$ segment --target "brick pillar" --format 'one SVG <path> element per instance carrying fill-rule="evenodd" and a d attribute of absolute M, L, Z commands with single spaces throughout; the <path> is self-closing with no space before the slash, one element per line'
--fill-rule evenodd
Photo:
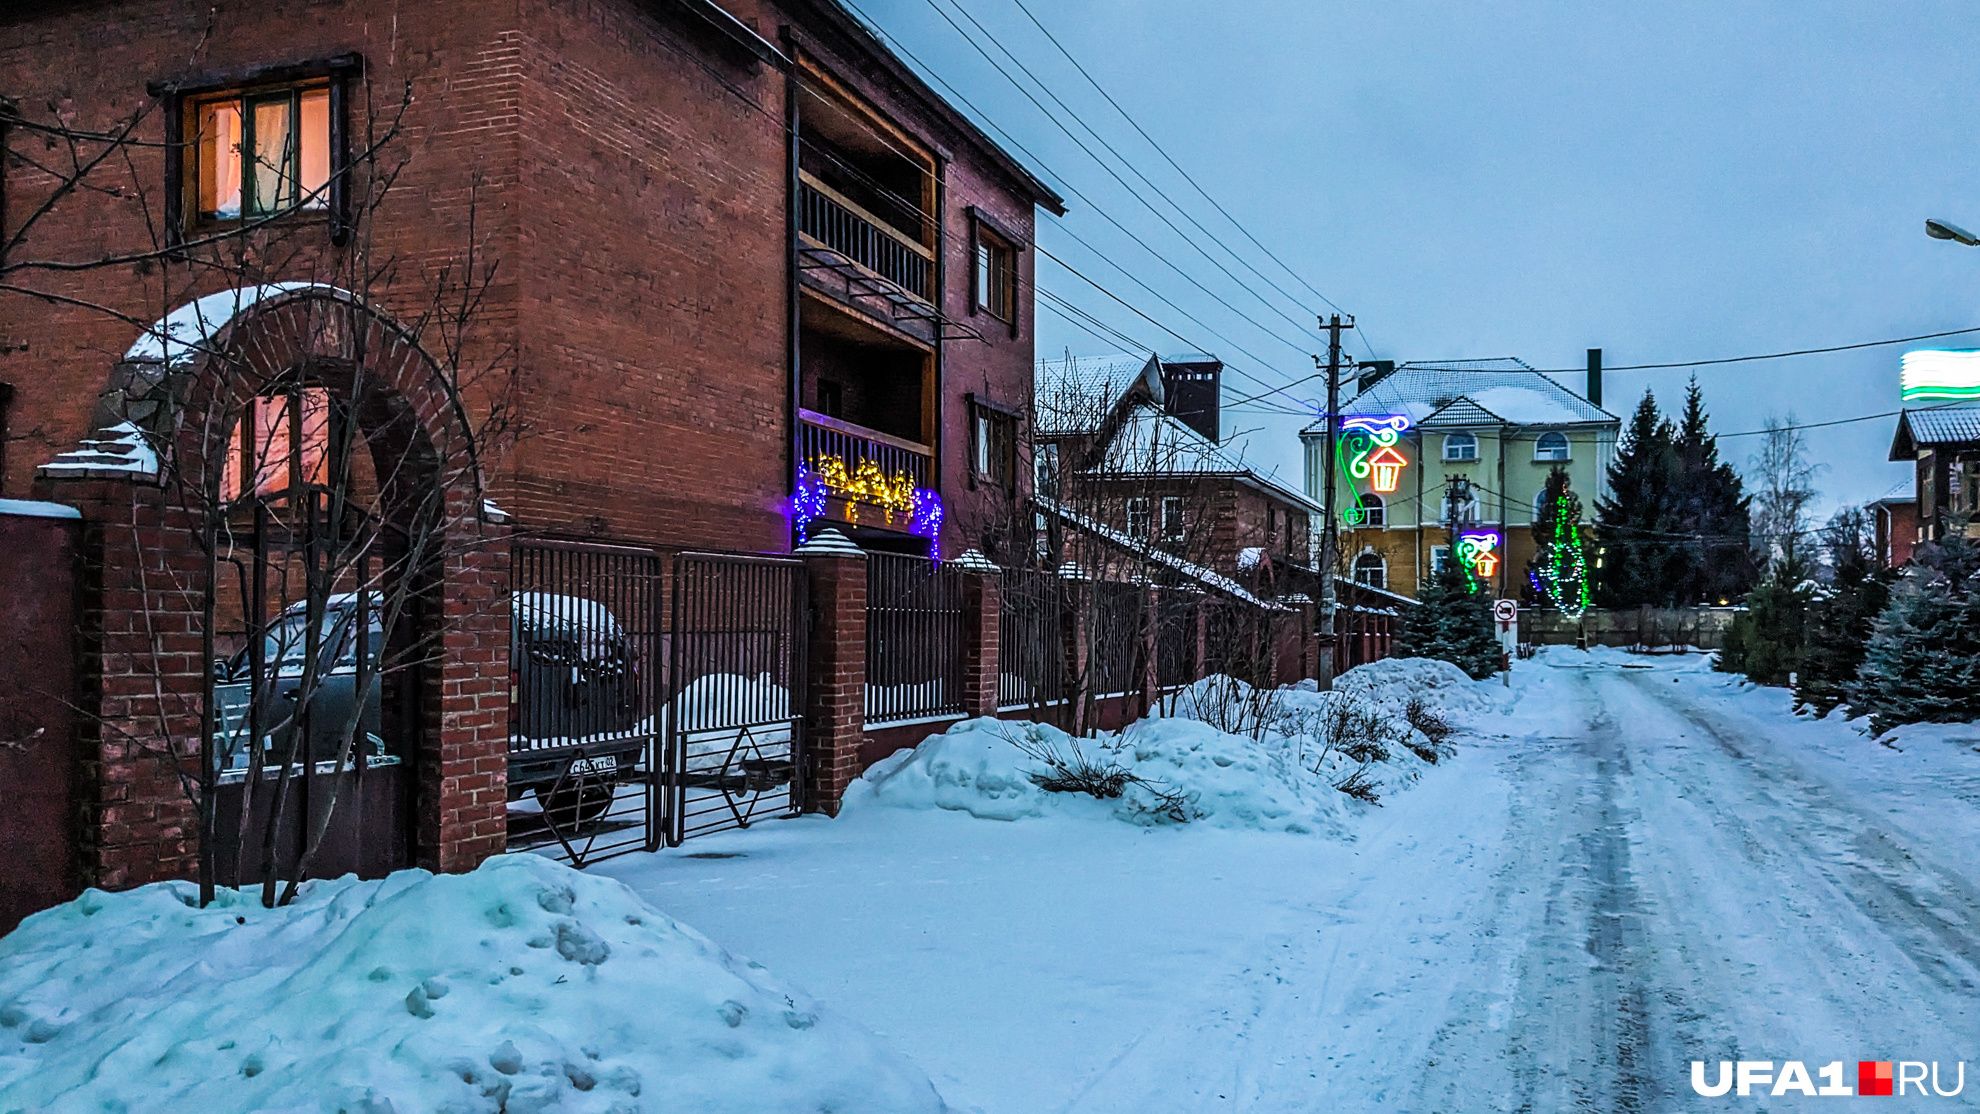
<path fill-rule="evenodd" d="M 1317 631 L 1317 606 L 1313 600 L 1302 593 L 1289 599 L 1296 609 L 1299 638 L 1299 675 L 1294 680 L 1317 679 L 1319 675 L 1319 645 Z"/>
<path fill-rule="evenodd" d="M 198 779 L 207 664 L 202 659 L 203 593 L 207 565 L 193 512 L 173 504 L 153 477 L 74 471 L 42 478 L 41 491 L 80 510 L 82 578 L 78 797 L 80 808 L 79 856 L 82 883 L 106 889 L 125 889 L 165 879 L 197 876 L 200 829 L 196 807 L 180 778 Z"/>
<path fill-rule="evenodd" d="M 963 569 L 964 627 L 964 660 L 963 702 L 966 715 L 995 717 L 997 713 L 1000 664 L 1001 570 L 979 551 L 971 548 L 954 562 Z"/>
<path fill-rule="evenodd" d="M 1207 675 L 1210 607 L 1211 597 L 1206 593 L 1199 595 L 1193 612 L 1195 627 L 1190 674 L 1192 680 L 1200 680 Z"/>
<path fill-rule="evenodd" d="M 837 816 L 846 788 L 859 772 L 859 750 L 863 740 L 866 648 L 866 555 L 837 531 L 826 528 L 795 551 L 807 564 L 812 621 L 807 656 L 805 809 Z"/>
<path fill-rule="evenodd" d="M 506 848 L 506 784 L 508 755 L 510 534 L 506 515 L 482 516 L 458 503 L 479 497 L 469 490 L 449 491 L 448 519 L 480 534 L 448 544 L 441 587 L 442 655 L 428 667 L 427 682 L 432 685 L 420 758 L 415 827 L 416 865 L 438 872 L 465 873 Z"/>
<path fill-rule="evenodd" d="M 1160 600 L 1161 590 L 1153 585 L 1142 589 L 1142 649 L 1144 664 L 1141 680 L 1141 704 L 1144 714 L 1155 707 L 1159 691 L 1158 661 L 1159 645 Z"/>

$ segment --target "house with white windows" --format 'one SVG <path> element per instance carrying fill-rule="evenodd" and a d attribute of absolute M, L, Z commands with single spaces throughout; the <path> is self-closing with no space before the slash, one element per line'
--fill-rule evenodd
<path fill-rule="evenodd" d="M 1591 522 L 1614 454 L 1621 421 L 1600 406 L 1600 371 L 1591 369 L 1588 395 L 1579 394 L 1517 358 L 1372 365 L 1353 386 L 1353 394 L 1341 408 L 1335 487 L 1343 556 L 1357 581 L 1413 597 L 1428 574 L 1450 558 L 1455 540 L 1470 536 L 1473 552 L 1490 547 L 1474 566 L 1499 596 L 1519 596 L 1527 563 L 1535 549 L 1530 530 L 1547 477 L 1554 467 L 1565 467 L 1584 508 L 1583 523 Z M 1327 439 L 1324 423 L 1303 429 L 1305 492 L 1315 502 L 1323 502 Z"/>

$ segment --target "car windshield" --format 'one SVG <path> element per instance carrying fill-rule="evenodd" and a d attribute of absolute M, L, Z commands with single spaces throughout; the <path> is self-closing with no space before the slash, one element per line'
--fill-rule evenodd
<path fill-rule="evenodd" d="M 301 673 L 307 653 L 307 616 L 299 612 L 282 616 L 270 629 L 264 640 L 263 650 L 266 667 L 278 673 Z M 330 638 L 342 636 L 332 668 L 355 667 L 357 648 L 348 611 L 342 608 L 327 609 L 320 624 L 320 645 L 327 645 Z M 382 627 L 374 615 L 369 625 L 369 654 L 375 663 L 380 658 L 384 637 Z M 248 666 L 247 650 L 243 648 L 230 663 L 230 672 L 237 677 L 245 674 Z"/>

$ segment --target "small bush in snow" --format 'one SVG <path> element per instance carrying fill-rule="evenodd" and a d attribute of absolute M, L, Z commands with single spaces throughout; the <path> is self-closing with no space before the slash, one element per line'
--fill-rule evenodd
<path fill-rule="evenodd" d="M 1012 733 L 1006 737 L 1019 751 L 1047 768 L 1027 773 L 1031 781 L 1040 788 L 1053 793 L 1082 793 L 1100 800 L 1120 799 L 1129 787 L 1141 787 L 1148 800 L 1136 802 L 1137 806 L 1151 815 L 1182 823 L 1202 817 L 1187 793 L 1178 792 L 1136 774 L 1120 760 L 1131 749 L 1126 739 L 1096 740 L 1099 756 L 1089 755 L 1076 737 L 1066 736 L 1063 748 L 1050 737 L 1024 733 Z"/>
<path fill-rule="evenodd" d="M 1411 695 L 1403 706 L 1404 721 L 1427 741 L 1427 745 L 1410 742 L 1405 744 L 1425 762 L 1436 764 L 1452 750 L 1448 742 L 1457 730 L 1449 718 L 1418 695 Z"/>

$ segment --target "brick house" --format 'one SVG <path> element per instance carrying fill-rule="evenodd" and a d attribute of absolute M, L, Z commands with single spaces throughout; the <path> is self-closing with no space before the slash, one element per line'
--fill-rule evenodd
<path fill-rule="evenodd" d="M 1980 407 L 1946 407 L 1902 411 L 1889 455 L 1890 461 L 1911 463 L 1915 467 L 1914 499 L 1904 506 L 1885 507 L 1889 499 L 1876 503 L 1879 547 L 1893 567 L 1901 562 L 1899 552 L 1907 559 L 1913 546 L 1940 539 L 1960 521 L 1969 536 L 1980 536 L 1980 525 L 1970 520 L 1980 517 Z"/>
<path fill-rule="evenodd" d="M 1032 402 L 1034 209 L 1063 210 L 1059 198 L 946 103 L 832 0 L 561 0 L 403 5 L 375 0 L 230 0 L 193 7 L 167 0 L 70 0 L 0 12 L 0 213 L 3 262 L 59 261 L 92 267 L 11 271 L 0 333 L 0 496 L 80 508 L 85 719 L 77 742 L 83 810 L 77 880 L 117 887 L 190 873 L 200 850 L 171 779 L 144 775 L 104 731 L 136 732 L 185 763 L 206 685 L 196 615 L 133 576 L 130 552 L 195 563 L 196 523 L 158 496 L 158 472 L 174 468 L 170 439 L 199 405 L 136 403 L 153 365 L 132 357 L 193 299 L 244 288 L 213 335 L 275 373 L 327 361 L 378 371 L 433 445 L 460 444 L 464 425 L 500 411 L 513 434 L 498 453 L 444 461 L 429 482 L 461 526 L 436 611 L 461 620 L 418 695 L 406 861 L 444 870 L 466 868 L 502 847 L 509 535 L 602 540 L 650 549 L 788 553 L 804 528 L 829 521 L 871 549 L 1011 552 L 1033 471 L 1022 450 Z M 167 682 L 191 711 L 156 729 L 120 718 L 154 678 L 106 676 L 142 647 L 132 614 L 174 608 L 181 646 Z M 129 139 L 52 207 L 57 130 Z M 438 292 L 474 299 L 470 328 L 395 347 L 368 338 L 411 336 L 434 312 Z M 435 352 L 449 366 L 481 369 L 449 398 L 425 390 Z M 304 415 L 284 450 L 306 469 L 315 433 Z"/>
<path fill-rule="evenodd" d="M 1222 365 L 1213 355 L 1188 354 L 1162 357 L 1111 356 L 1040 362 L 1038 373 L 1037 484 L 1044 498 L 1137 544 L 1147 544 L 1235 580 L 1264 598 L 1312 591 L 1310 524 L 1320 509 L 1299 492 L 1256 469 L 1220 443 L 1218 402 Z M 1051 549 L 1053 532 L 1048 528 L 1040 543 Z"/>
<path fill-rule="evenodd" d="M 1341 551 L 1355 580 L 1413 597 L 1424 578 L 1448 557 L 1455 532 L 1477 532 L 1497 535 L 1497 560 L 1490 580 L 1497 596 L 1519 596 L 1535 546 L 1529 530 L 1548 475 L 1555 466 L 1568 468 L 1571 488 L 1582 500 L 1584 524 L 1590 522 L 1614 453 L 1621 421 L 1590 400 L 1516 359 L 1410 363 L 1365 373 L 1341 411 L 1345 418 L 1384 422 L 1404 419 L 1387 475 L 1373 468 L 1363 480 L 1336 469 L 1336 506 L 1342 509 Z M 1317 423 L 1304 430 L 1307 494 L 1318 502 L 1324 489 L 1325 429 Z M 1450 482 L 1462 477 L 1471 495 L 1456 509 L 1446 506 Z M 1591 370 L 1590 393 L 1599 398 L 1599 370 Z M 1450 528 L 1454 512 L 1460 529 Z"/>

